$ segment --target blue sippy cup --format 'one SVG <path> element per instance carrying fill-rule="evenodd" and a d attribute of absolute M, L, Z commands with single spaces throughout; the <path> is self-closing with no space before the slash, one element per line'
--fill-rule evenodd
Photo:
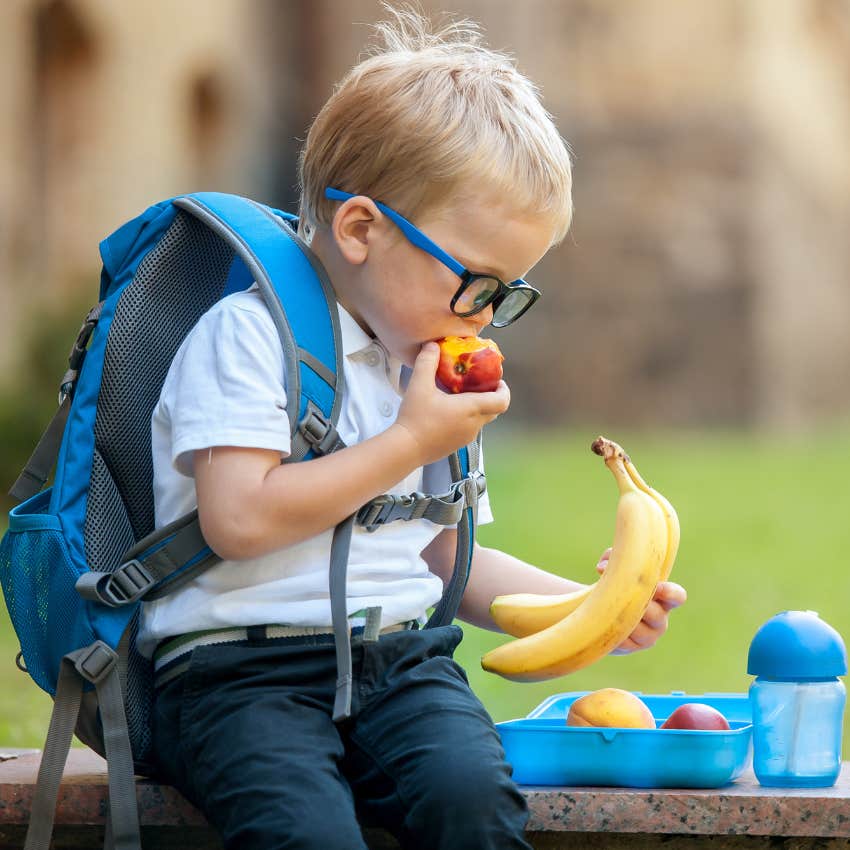
<path fill-rule="evenodd" d="M 840 772 L 843 716 L 846 694 L 844 684 L 836 677 L 847 674 L 847 661 L 845 645 L 839 633 L 811 611 L 785 611 L 771 618 L 757 632 L 750 645 L 747 672 L 756 676 L 749 692 L 753 720 L 754 772 L 761 785 L 781 787 L 824 787 L 834 785 Z"/>

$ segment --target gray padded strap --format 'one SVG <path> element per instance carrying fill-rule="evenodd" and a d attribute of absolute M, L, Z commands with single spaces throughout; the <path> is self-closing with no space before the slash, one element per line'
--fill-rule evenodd
<path fill-rule="evenodd" d="M 71 395 L 84 359 L 89 339 L 100 318 L 103 306 L 102 301 L 90 310 L 83 323 L 69 354 L 69 367 L 61 382 L 59 396 L 59 407 L 44 432 L 25 467 L 8 493 L 20 503 L 33 496 L 43 488 L 58 457 L 71 403 Z"/>
<path fill-rule="evenodd" d="M 337 382 L 336 375 L 329 369 L 316 357 L 302 347 L 298 347 L 298 356 L 299 360 L 307 365 L 331 387 L 335 389 Z"/>
<path fill-rule="evenodd" d="M 132 756 L 117 662 L 118 655 L 102 641 L 68 654 L 61 661 L 53 711 L 41 761 L 24 850 L 49 850 L 59 787 L 79 714 L 84 680 L 94 684 L 97 692 L 108 767 L 109 799 L 112 845 L 117 850 L 141 850 L 141 845 Z"/>
<path fill-rule="evenodd" d="M 9 495 L 18 502 L 22 502 L 32 497 L 43 488 L 57 459 L 71 404 L 71 397 L 66 395 L 44 432 L 27 463 L 12 487 L 9 491 Z"/>
<path fill-rule="evenodd" d="M 108 768 L 109 799 L 112 846 L 115 850 L 141 850 L 133 760 L 117 663 L 112 671 L 101 680 L 95 683 L 103 730 L 103 735 Z"/>
<path fill-rule="evenodd" d="M 208 547 L 202 535 L 197 509 L 146 536 L 123 556 L 123 563 L 112 572 L 88 571 L 80 575 L 75 585 L 77 591 L 82 597 L 113 607 L 131 604 L 143 598 L 148 601 L 160 598 L 182 587 L 202 572 L 221 561 L 211 550 L 189 568 L 184 566 Z M 155 586 L 166 579 L 170 579 L 160 587 Z M 180 574 L 172 578 L 179 569 Z"/>
<path fill-rule="evenodd" d="M 470 471 L 479 470 L 480 464 L 481 444 L 483 440 L 483 431 L 478 434 L 476 439 L 471 443 L 467 447 L 469 462 L 469 467 Z"/>
<path fill-rule="evenodd" d="M 139 560 L 158 581 L 167 578 L 207 546 L 201 531 L 198 510 L 194 509 L 176 520 L 144 537 L 124 554 L 124 561 Z"/>
<path fill-rule="evenodd" d="M 79 712 L 82 694 L 83 683 L 70 660 L 66 658 L 61 662 L 50 723 L 39 769 L 37 782 L 31 809 L 24 850 L 49 850 L 53 828 L 59 787 L 70 747 L 74 729 Z"/>
<path fill-rule="evenodd" d="M 418 492 L 407 495 L 384 494 L 371 500 L 357 512 L 356 523 L 371 532 L 389 522 L 400 520 L 406 521 L 423 518 L 440 525 L 451 526 L 460 522 L 467 506 L 474 504 L 486 488 L 485 478 L 476 470 L 469 476 L 455 482 L 447 493 L 440 495 L 428 495 Z"/>
<path fill-rule="evenodd" d="M 125 562 L 135 561 L 142 564 L 155 578 L 157 582 L 169 579 L 163 586 L 154 588 L 143 596 L 146 601 L 155 600 L 174 592 L 214 565 L 220 563 L 222 559 L 211 550 L 195 563 L 186 568 L 187 563 L 208 547 L 202 533 L 197 508 L 189 513 L 148 535 L 124 555 Z M 165 544 L 144 555 L 162 539 L 168 540 Z M 179 569 L 181 574 L 173 576 Z"/>
<path fill-rule="evenodd" d="M 211 551 L 208 555 L 191 566 L 184 569 L 176 576 L 160 587 L 155 588 L 145 595 L 145 601 L 152 601 L 161 598 L 178 590 L 196 578 L 199 574 L 221 562 L 221 557 Z"/>
<path fill-rule="evenodd" d="M 426 624 L 426 629 L 450 624 L 457 614 L 468 581 L 471 562 L 471 553 L 474 542 L 475 528 L 477 524 L 477 503 L 478 491 L 477 487 L 470 487 L 468 507 L 472 507 L 472 518 L 470 522 L 469 511 L 464 510 L 457 527 L 457 539 L 455 561 L 452 577 L 440 601 Z M 476 475 L 479 466 L 481 433 L 478 439 L 467 447 L 471 475 Z M 459 456 L 455 453 L 449 459 L 453 479 L 462 475 Z M 462 480 L 474 481 L 475 477 Z"/>
<path fill-rule="evenodd" d="M 352 689 L 353 677 L 350 632 L 347 614 L 347 594 L 346 590 L 347 566 L 354 521 L 354 514 L 336 526 L 333 537 L 330 560 L 329 585 L 332 622 L 333 626 L 337 661 L 337 680 L 333 716 L 334 722 L 339 722 L 351 716 Z"/>

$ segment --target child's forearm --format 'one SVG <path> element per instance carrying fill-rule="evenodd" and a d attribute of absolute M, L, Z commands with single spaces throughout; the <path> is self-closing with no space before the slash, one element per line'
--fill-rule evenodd
<path fill-rule="evenodd" d="M 371 499 L 395 485 L 421 464 L 419 446 L 405 427 L 396 424 L 377 436 L 329 455 L 297 464 L 276 464 L 263 475 L 237 488 L 238 492 L 222 493 L 220 488 L 206 488 L 210 495 L 203 500 L 199 491 L 199 506 L 202 528 L 209 544 L 221 557 L 231 560 L 251 558 L 300 542 L 332 528 Z"/>
<path fill-rule="evenodd" d="M 476 626 L 494 631 L 501 631 L 489 615 L 490 605 L 496 596 L 518 593 L 532 593 L 550 595 L 569 593 L 584 587 L 581 583 L 555 575 L 499 550 L 484 547 L 476 544 L 469 578 L 458 614 L 461 619 Z M 455 558 L 457 534 L 454 529 L 447 529 L 440 534 L 422 553 L 432 572 L 440 576 L 445 585 L 449 581 Z"/>
<path fill-rule="evenodd" d="M 479 627 L 494 631 L 501 631 L 489 615 L 489 607 L 496 596 L 517 593 L 532 593 L 550 595 L 569 593 L 586 586 L 578 582 L 547 572 L 506 553 L 476 545 L 472 568 L 459 613 L 462 619 Z"/>

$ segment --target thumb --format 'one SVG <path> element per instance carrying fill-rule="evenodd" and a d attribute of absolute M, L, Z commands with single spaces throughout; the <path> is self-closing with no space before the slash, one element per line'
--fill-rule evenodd
<path fill-rule="evenodd" d="M 434 382 L 435 377 L 440 355 L 439 345 L 435 342 L 427 342 L 422 347 L 414 363 L 413 372 L 411 376 L 411 384 L 415 383 Z"/>

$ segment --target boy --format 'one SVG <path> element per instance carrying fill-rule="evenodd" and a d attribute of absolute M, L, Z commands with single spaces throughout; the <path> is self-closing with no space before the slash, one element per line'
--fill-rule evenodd
<path fill-rule="evenodd" d="M 520 280 L 567 230 L 571 214 L 569 153 L 532 87 L 507 58 L 482 47 L 473 28 L 457 24 L 433 35 L 415 13 L 395 11 L 395 23 L 380 25 L 386 48 L 352 69 L 316 118 L 303 149 L 300 231 L 327 271 L 339 302 L 346 385 L 338 430 L 347 448 L 306 463 L 281 465 L 290 448 L 282 354 L 273 323 L 255 290 L 229 296 L 209 311 L 188 336 L 173 362 L 152 420 L 157 527 L 198 506 L 204 537 L 224 561 L 172 596 L 145 605 L 139 645 L 162 666 L 181 656 L 189 667 L 157 688 L 153 738 L 162 773 L 202 809 L 230 848 L 365 848 L 357 818 L 391 829 L 406 848 L 524 848 L 525 802 L 512 781 L 493 724 L 451 656 L 463 634 L 455 625 L 421 630 L 427 608 L 437 603 L 453 567 L 456 531 L 419 519 L 352 534 L 346 605 L 355 635 L 367 607 L 382 606 L 381 635 L 376 642 L 353 641 L 354 688 L 351 718 L 338 725 L 332 721 L 336 671 L 328 588 L 328 558 L 334 526 L 381 493 L 443 492 L 448 484 L 447 454 L 468 443 L 510 404 L 506 383 L 489 393 L 444 394 L 434 385 L 440 336 L 476 336 L 490 324 L 507 325 L 532 305 L 537 293 Z M 500 552 L 477 546 L 459 617 L 486 628 L 495 628 L 487 612 L 493 596 L 512 592 L 563 593 L 579 586 Z M 683 588 L 666 582 L 621 652 L 651 646 L 666 628 L 668 611 L 685 600 Z M 426 250 L 410 242 L 403 216 L 440 248 Z M 479 522 L 492 519 L 486 493 L 479 506 Z M 440 249 L 472 273 L 457 275 Z"/>

